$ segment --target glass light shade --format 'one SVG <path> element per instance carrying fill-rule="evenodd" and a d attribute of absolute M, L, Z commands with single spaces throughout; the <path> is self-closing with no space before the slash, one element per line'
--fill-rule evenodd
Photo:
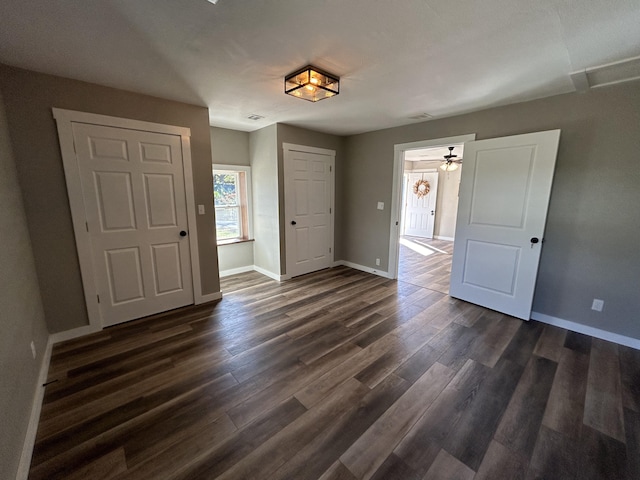
<path fill-rule="evenodd" d="M 456 163 L 451 163 L 445 162 L 440 165 L 440 169 L 448 172 L 457 170 L 459 167 L 460 166 Z"/>
<path fill-rule="evenodd" d="M 295 97 L 314 102 L 340 94 L 339 93 L 339 77 L 333 75 L 322 71 L 310 65 L 290 74 L 285 77 L 285 93 Z"/>

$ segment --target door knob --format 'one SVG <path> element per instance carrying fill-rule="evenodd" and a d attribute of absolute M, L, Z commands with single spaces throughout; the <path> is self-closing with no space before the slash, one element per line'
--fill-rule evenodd
<path fill-rule="evenodd" d="M 181 230 L 183 231 L 180 231 L 179 235 L 182 237 L 183 237 L 187 236 L 187 232 L 185 230 Z"/>
<path fill-rule="evenodd" d="M 291 225 L 295 225 L 298 223 L 294 220 L 292 220 L 291 223 Z"/>
<path fill-rule="evenodd" d="M 531 243 L 533 244 L 537 244 L 539 241 L 540 240 L 536 237 L 532 237 L 530 240 Z"/>
<path fill-rule="evenodd" d="M 431 210 L 431 215 L 434 215 L 434 210 Z"/>

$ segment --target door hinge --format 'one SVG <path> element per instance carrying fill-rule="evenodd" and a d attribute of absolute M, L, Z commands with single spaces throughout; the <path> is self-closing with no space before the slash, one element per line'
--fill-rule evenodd
<path fill-rule="evenodd" d="M 332 211 L 332 208 L 329 208 L 329 212 L 331 215 Z"/>
<path fill-rule="evenodd" d="M 100 303 L 100 298 L 98 294 L 97 297 L 97 302 Z"/>
<path fill-rule="evenodd" d="M 329 247 L 329 253 L 333 252 L 332 251 L 331 247 L 330 249 Z"/>
<path fill-rule="evenodd" d="M 88 222 L 85 222 L 86 230 L 88 233 L 89 231 Z"/>
<path fill-rule="evenodd" d="M 329 171 L 332 172 L 332 166 L 329 166 Z"/>

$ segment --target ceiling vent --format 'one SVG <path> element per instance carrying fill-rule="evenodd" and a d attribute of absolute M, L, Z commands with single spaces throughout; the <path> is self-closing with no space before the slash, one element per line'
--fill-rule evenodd
<path fill-rule="evenodd" d="M 433 118 L 433 116 L 429 114 L 425 113 L 421 113 L 419 114 L 408 117 L 411 119 L 414 120 L 428 120 Z"/>
<path fill-rule="evenodd" d="M 260 120 L 266 117 L 256 114 L 252 114 L 246 117 L 250 120 L 251 120 L 255 121 Z"/>
<path fill-rule="evenodd" d="M 574 84 L 576 91 L 585 91 L 591 88 L 595 88 L 640 79 L 640 57 L 636 57 L 584 70 L 569 74 Z"/>

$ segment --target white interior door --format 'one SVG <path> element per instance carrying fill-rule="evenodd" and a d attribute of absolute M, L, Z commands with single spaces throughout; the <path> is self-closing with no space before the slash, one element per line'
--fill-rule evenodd
<path fill-rule="evenodd" d="M 526 320 L 530 318 L 531 309 L 559 140 L 560 130 L 469 142 L 465 146 L 451 276 L 450 295 L 483 306 Z"/>
<path fill-rule="evenodd" d="M 292 277 L 330 267 L 333 263 L 333 234 L 332 215 L 333 187 L 332 183 L 335 154 L 308 152 L 285 149 L 284 154 L 285 186 L 285 217 L 286 275 Z"/>
<path fill-rule="evenodd" d="M 180 136 L 77 123 L 72 123 L 73 134 L 89 233 L 101 315 L 105 326 L 114 324 L 193 303 L 193 295 L 183 168 Z"/>
<path fill-rule="evenodd" d="M 433 238 L 437 194 L 438 172 L 432 172 L 416 173 L 407 173 L 406 197 L 404 221 L 403 225 L 405 235 L 429 238 Z M 414 186 L 419 180 L 424 180 L 428 181 L 430 187 L 428 195 L 420 197 L 414 192 Z"/>

